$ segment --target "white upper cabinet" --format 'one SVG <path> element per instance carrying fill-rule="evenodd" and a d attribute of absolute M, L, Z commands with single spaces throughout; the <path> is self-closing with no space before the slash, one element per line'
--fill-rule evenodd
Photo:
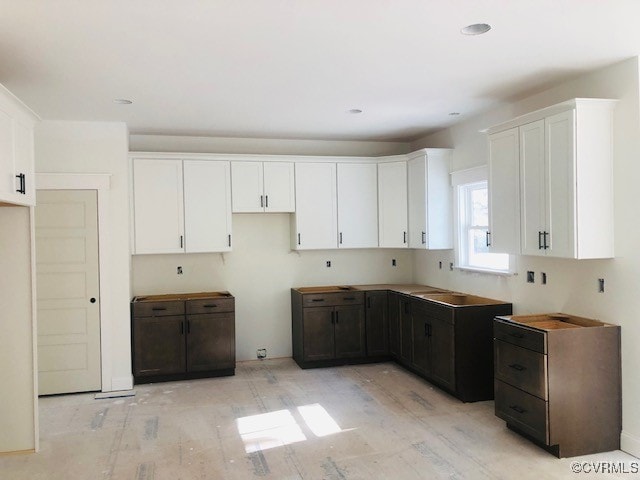
<path fill-rule="evenodd" d="M 231 250 L 231 187 L 229 162 L 164 159 L 133 159 L 133 209 L 134 231 L 134 254 L 190 253 L 195 252 L 222 252 Z"/>
<path fill-rule="evenodd" d="M 489 176 L 488 180 L 489 202 L 489 231 L 487 235 L 487 241 L 489 249 L 492 253 L 520 254 L 520 181 L 519 152 L 519 129 L 515 127 L 505 131 L 489 135 Z"/>
<path fill-rule="evenodd" d="M 230 177 L 230 162 L 218 161 L 185 160 L 183 164 L 184 188 L 185 253 L 205 252 L 219 252 L 230 251 L 232 246 L 231 184 Z"/>
<path fill-rule="evenodd" d="M 377 165 L 373 163 L 360 164 L 352 163 L 337 164 L 337 194 L 338 216 L 338 248 L 372 248 L 378 246 L 377 177 Z"/>
<path fill-rule="evenodd" d="M 336 163 L 312 163 L 300 162 L 295 165 L 296 205 L 296 211 L 294 217 L 294 227 L 292 231 L 292 248 L 297 250 L 314 249 L 332 249 L 337 248 L 337 206 L 336 183 Z"/>
<path fill-rule="evenodd" d="M 278 213 L 295 212 L 294 166 L 293 162 L 269 162 L 235 161 L 231 163 L 233 213 L 256 213 L 267 212 Z"/>
<path fill-rule="evenodd" d="M 135 159 L 133 163 L 133 198 L 134 220 L 134 253 L 139 254 L 177 253 L 184 252 L 184 218 L 182 164 L 182 160 Z"/>
<path fill-rule="evenodd" d="M 575 259 L 610 258 L 614 256 L 613 231 L 612 147 L 612 132 L 614 100 L 596 99 L 576 99 L 523 116 L 504 125 L 490 128 L 491 165 L 501 163 L 500 156 L 494 153 L 493 140 L 499 137 L 494 132 L 517 130 L 519 143 L 518 156 L 520 187 L 519 197 L 521 253 L 525 255 L 549 256 Z M 505 227 L 511 212 L 502 205 L 508 198 L 493 200 L 496 193 L 492 191 L 491 215 L 492 219 L 492 241 L 497 242 L 496 220 Z M 489 187 L 498 191 L 508 189 L 505 183 L 510 180 L 508 176 L 498 174 Z M 513 148 L 511 143 L 503 151 Z"/>
<path fill-rule="evenodd" d="M 0 85 L 0 202 L 19 205 L 35 206 L 35 198 L 33 129 L 36 119 L 35 115 L 9 92 Z"/>
<path fill-rule="evenodd" d="M 398 248 L 406 248 L 408 244 L 407 179 L 407 161 L 399 162 L 386 162 L 378 164 L 378 209 L 379 247 Z"/>
<path fill-rule="evenodd" d="M 408 247 L 414 249 L 448 249 L 453 248 L 452 204 L 450 174 L 450 150 L 430 150 L 410 159 L 407 164 L 408 174 Z"/>

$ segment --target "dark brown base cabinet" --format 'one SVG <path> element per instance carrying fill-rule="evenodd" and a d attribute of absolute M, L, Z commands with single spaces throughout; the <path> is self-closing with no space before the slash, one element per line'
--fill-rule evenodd
<path fill-rule="evenodd" d="M 401 294 L 390 294 L 398 299 L 389 302 L 389 319 L 397 319 L 389 322 L 390 328 L 389 334 L 392 342 L 391 356 L 402 365 L 452 394 L 464 402 L 480 401 L 493 399 L 493 365 L 492 326 L 495 315 L 504 315 L 512 313 L 512 304 L 488 299 L 486 304 L 454 306 Z"/>
<path fill-rule="evenodd" d="M 134 380 L 136 384 L 160 381 L 227 375 L 233 375 L 235 371 L 235 327 L 234 298 L 226 292 L 211 292 L 194 294 L 137 296 L 131 302 L 132 328 L 132 356 Z"/>
<path fill-rule="evenodd" d="M 507 422 L 507 426 L 559 457 L 570 457 L 620 449 L 621 419 L 621 374 L 620 327 L 595 320 L 561 314 L 545 314 L 495 318 L 494 327 L 495 377 L 495 414 Z"/>

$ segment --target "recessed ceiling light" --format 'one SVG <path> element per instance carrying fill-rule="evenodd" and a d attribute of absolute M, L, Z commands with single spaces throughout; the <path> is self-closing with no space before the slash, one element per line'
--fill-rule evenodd
<path fill-rule="evenodd" d="M 484 23 L 475 24 L 469 25 L 461 29 L 461 33 L 465 35 L 478 35 L 483 34 L 487 32 L 491 29 L 491 25 Z"/>
<path fill-rule="evenodd" d="M 348 110 L 348 113 L 353 114 L 358 114 L 362 113 L 362 110 L 360 109 L 355 108 L 353 109 Z"/>
<path fill-rule="evenodd" d="M 117 104 L 126 105 L 132 104 L 133 103 L 131 100 L 119 98 L 120 99 L 114 99 L 113 102 Z"/>
<path fill-rule="evenodd" d="M 457 116 L 460 115 L 460 112 L 451 112 L 447 115 L 453 116 Z"/>

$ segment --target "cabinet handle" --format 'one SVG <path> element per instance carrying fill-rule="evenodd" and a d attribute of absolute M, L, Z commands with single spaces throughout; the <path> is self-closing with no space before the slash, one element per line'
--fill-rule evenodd
<path fill-rule="evenodd" d="M 548 244 L 547 243 L 547 235 L 549 235 L 549 232 L 544 231 L 543 234 L 543 247 L 545 250 L 549 248 Z"/>
<path fill-rule="evenodd" d="M 426 232 L 422 231 L 424 232 L 421 232 L 421 234 L 422 244 L 426 244 Z"/>
<path fill-rule="evenodd" d="M 183 335 L 184 333 L 184 323 L 182 320 L 180 323 L 180 335 Z"/>
<path fill-rule="evenodd" d="M 228 247 L 231 247 L 231 234 L 228 234 Z"/>
<path fill-rule="evenodd" d="M 322 302 L 325 300 L 322 298 L 318 299 L 313 299 L 310 301 L 315 302 Z"/>
<path fill-rule="evenodd" d="M 260 198 L 260 202 L 261 208 L 264 208 L 264 202 L 263 195 L 261 195 Z"/>
<path fill-rule="evenodd" d="M 25 174 L 21 173 L 15 176 L 15 177 L 19 179 L 20 183 L 20 187 L 15 191 L 22 194 L 26 194 L 26 187 Z"/>
<path fill-rule="evenodd" d="M 331 323 L 334 324 L 335 322 L 334 317 L 334 313 L 336 312 L 332 311 L 331 314 Z"/>
<path fill-rule="evenodd" d="M 344 297 L 344 300 L 347 301 L 353 301 L 357 299 L 354 297 Z"/>
<path fill-rule="evenodd" d="M 203 308 L 215 308 L 219 306 L 215 304 L 205 304 L 204 306 L 203 304 Z"/>
<path fill-rule="evenodd" d="M 184 238 L 182 234 L 180 237 L 180 248 L 183 248 L 184 244 Z"/>
<path fill-rule="evenodd" d="M 297 236 L 298 238 L 298 245 L 301 245 L 301 235 L 299 232 Z"/>
<path fill-rule="evenodd" d="M 164 307 L 154 307 L 153 306 L 152 311 L 165 311 L 168 309 Z"/>
<path fill-rule="evenodd" d="M 269 207 L 268 200 L 268 195 L 266 195 L 265 198 L 265 207 L 267 208 Z"/>
<path fill-rule="evenodd" d="M 486 231 L 486 245 L 487 247 L 491 246 L 491 233 L 490 231 Z"/>
<path fill-rule="evenodd" d="M 339 234 L 339 244 L 342 244 L 343 242 L 343 235 L 341 231 Z"/>
<path fill-rule="evenodd" d="M 335 313 L 335 323 L 338 324 L 339 322 L 339 313 L 337 310 Z"/>
<path fill-rule="evenodd" d="M 187 334 L 190 334 L 190 322 L 191 321 L 187 320 Z"/>
<path fill-rule="evenodd" d="M 540 249 L 543 249 L 542 240 L 543 232 L 539 231 L 538 234 L 538 240 L 539 244 L 538 248 Z"/>
<path fill-rule="evenodd" d="M 428 330 L 428 326 L 429 326 L 426 322 L 424 325 L 424 336 L 427 337 L 429 336 Z"/>
<path fill-rule="evenodd" d="M 518 364 L 509 364 L 511 365 L 507 365 L 511 368 L 518 371 L 522 371 L 526 370 L 526 367 L 523 366 Z"/>
<path fill-rule="evenodd" d="M 406 244 L 407 242 L 407 233 L 405 230 L 403 233 L 403 243 Z"/>
<path fill-rule="evenodd" d="M 526 410 L 521 407 L 517 405 L 511 405 L 513 406 L 509 406 L 509 408 L 521 414 L 522 414 L 526 413 Z"/>
<path fill-rule="evenodd" d="M 367 297 L 367 308 L 371 308 L 371 297 Z"/>

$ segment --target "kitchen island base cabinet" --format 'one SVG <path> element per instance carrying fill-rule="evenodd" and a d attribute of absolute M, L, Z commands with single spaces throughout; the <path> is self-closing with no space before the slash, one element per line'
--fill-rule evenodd
<path fill-rule="evenodd" d="M 131 303 L 132 319 L 132 354 L 134 379 L 136 384 L 152 382 L 230 375 L 235 374 L 235 331 L 234 298 L 226 292 L 192 294 L 141 296 L 135 297 Z"/>

